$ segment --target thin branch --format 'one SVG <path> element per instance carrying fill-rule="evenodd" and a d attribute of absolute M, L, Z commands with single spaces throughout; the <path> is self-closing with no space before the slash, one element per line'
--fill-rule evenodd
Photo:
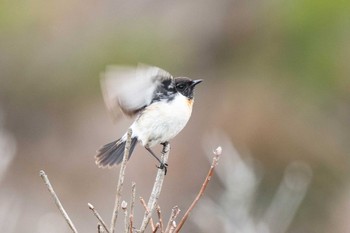
<path fill-rule="evenodd" d="M 133 215 L 130 215 L 129 218 L 129 227 L 130 225 L 129 229 L 129 233 L 133 233 Z"/>
<path fill-rule="evenodd" d="M 90 210 L 92 210 L 93 213 L 100 223 L 101 225 L 107 233 L 109 233 L 109 231 L 105 223 L 102 218 L 92 204 L 88 203 L 88 206 Z"/>
<path fill-rule="evenodd" d="M 145 230 L 151 218 L 153 212 L 156 206 L 162 187 L 165 175 L 165 169 L 158 169 L 157 175 L 154 184 L 150 198 L 148 204 L 149 213 L 145 212 L 143 220 L 140 228 L 140 232 L 143 233 Z M 170 144 L 166 142 L 163 147 L 162 155 L 161 156 L 161 160 L 164 164 L 167 163 L 169 155 L 170 148 Z"/>
<path fill-rule="evenodd" d="M 127 202 L 123 201 L 121 204 L 121 209 L 123 210 L 124 214 L 124 230 L 125 228 L 124 232 L 127 233 L 128 233 L 129 229 L 128 218 L 127 206 Z"/>
<path fill-rule="evenodd" d="M 160 227 L 160 232 L 163 233 L 163 220 L 162 219 L 160 206 L 158 205 L 156 209 L 158 217 L 158 219 Z"/>
<path fill-rule="evenodd" d="M 219 147 L 213 152 L 215 156 L 213 158 L 211 166 L 204 182 L 198 194 L 195 199 L 192 203 L 189 208 L 186 212 L 176 228 L 175 231 L 177 233 L 180 231 L 183 225 L 187 219 L 190 213 L 193 209 L 203 194 L 213 174 L 214 170 L 218 163 L 219 157 L 220 156 L 222 152 L 222 148 L 220 147 Z"/>
<path fill-rule="evenodd" d="M 132 194 L 130 204 L 131 202 L 130 209 L 130 214 L 133 215 L 134 215 L 135 200 L 136 198 L 136 183 L 134 182 L 132 182 Z"/>
<path fill-rule="evenodd" d="M 104 232 L 104 228 L 99 222 L 97 228 L 98 229 L 98 233 L 104 233 L 105 231 Z"/>
<path fill-rule="evenodd" d="M 168 222 L 165 232 L 167 233 L 171 232 L 169 231 L 173 228 L 174 224 L 176 228 L 175 221 L 176 218 L 180 212 L 180 208 L 179 210 L 178 206 L 174 206 L 172 209 L 171 215 Z"/>
<path fill-rule="evenodd" d="M 172 233 L 175 232 L 176 226 L 176 222 L 174 221 L 172 221 L 170 225 L 170 227 L 168 233 Z"/>
<path fill-rule="evenodd" d="M 160 225 L 161 224 L 157 223 L 154 230 L 153 229 L 152 233 L 156 233 L 160 227 Z"/>
<path fill-rule="evenodd" d="M 55 202 L 56 205 L 61 213 L 65 219 L 70 228 L 71 228 L 72 232 L 76 233 L 78 232 L 75 227 L 73 223 L 69 217 L 67 213 L 63 207 L 52 186 L 46 174 L 42 169 L 40 172 L 40 175 L 48 189 Z"/>
<path fill-rule="evenodd" d="M 120 170 L 119 175 L 118 183 L 117 186 L 117 190 L 113 212 L 111 221 L 110 232 L 113 233 L 115 232 L 115 226 L 118 215 L 118 212 L 120 208 L 120 204 L 124 179 L 127 162 L 128 160 L 130 147 L 131 141 L 132 130 L 129 128 L 127 135 L 127 139 L 125 148 L 124 153 L 123 159 Z"/>
<path fill-rule="evenodd" d="M 145 204 L 145 200 L 141 197 L 140 196 L 140 201 L 143 206 L 145 209 L 145 213 L 148 214 L 149 214 L 150 211 L 149 210 L 146 203 Z M 154 223 L 152 218 L 150 218 L 150 222 L 152 231 L 156 230 L 155 229 Z"/>
<path fill-rule="evenodd" d="M 129 221 L 130 229 L 129 227 L 130 233 L 132 233 L 133 229 L 133 223 L 134 211 L 136 195 L 136 183 L 134 182 L 132 182 L 132 192 L 131 201 L 130 201 L 131 203 L 130 208 Z"/>

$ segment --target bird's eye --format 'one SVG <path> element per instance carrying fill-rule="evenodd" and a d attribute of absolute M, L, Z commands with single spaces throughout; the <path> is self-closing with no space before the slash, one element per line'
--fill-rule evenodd
<path fill-rule="evenodd" d="M 177 89 L 182 90 L 185 88 L 185 84 L 181 84 L 183 83 L 179 84 L 176 86 Z"/>

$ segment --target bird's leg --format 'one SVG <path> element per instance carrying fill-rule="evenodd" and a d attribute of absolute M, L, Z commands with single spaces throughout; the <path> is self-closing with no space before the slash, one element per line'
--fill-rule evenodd
<path fill-rule="evenodd" d="M 156 157 L 156 159 L 160 164 L 160 165 L 156 167 L 163 170 L 164 168 L 165 176 L 167 172 L 167 168 L 168 164 L 167 163 L 163 163 L 155 154 L 148 146 L 145 146 L 146 150 L 148 150 L 155 159 Z"/>
<path fill-rule="evenodd" d="M 162 169 L 164 168 L 165 172 L 165 176 L 167 174 L 167 170 L 168 164 L 166 163 L 161 163 L 159 168 Z M 166 141 L 160 144 L 163 146 L 162 153 L 164 154 L 166 153 L 165 149 L 166 147 L 169 143 L 170 142 Z"/>
<path fill-rule="evenodd" d="M 155 159 L 160 163 L 161 163 L 161 161 L 149 147 L 145 146 L 146 150 L 148 150 Z"/>

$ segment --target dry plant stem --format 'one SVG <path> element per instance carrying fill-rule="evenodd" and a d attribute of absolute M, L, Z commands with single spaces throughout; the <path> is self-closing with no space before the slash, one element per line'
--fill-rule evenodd
<path fill-rule="evenodd" d="M 134 215 L 135 200 L 136 198 L 136 183 L 134 182 L 132 182 L 132 195 L 130 203 L 131 203 L 130 208 L 130 214 L 133 215 Z"/>
<path fill-rule="evenodd" d="M 75 227 L 73 223 L 69 217 L 67 213 L 63 207 L 52 186 L 47 176 L 43 170 L 41 170 L 40 173 L 40 175 L 48 189 L 55 202 L 56 205 L 61 213 L 65 219 L 70 228 L 71 228 L 72 232 L 76 233 L 78 232 Z"/>
<path fill-rule="evenodd" d="M 127 139 L 125 148 L 124 153 L 123 160 L 121 165 L 117 187 L 117 191 L 115 201 L 115 203 L 112 215 L 110 230 L 111 233 L 114 233 L 115 231 L 115 226 L 118 215 L 118 212 L 120 208 L 121 197 L 124 180 L 125 173 L 127 162 L 128 160 L 131 141 L 132 130 L 129 128 L 127 135 Z"/>
<path fill-rule="evenodd" d="M 140 228 L 140 232 L 143 233 L 145 230 L 151 218 L 153 212 L 156 206 L 161 190 L 165 175 L 165 173 L 164 169 L 158 169 L 157 175 L 154 184 L 153 188 L 148 204 L 149 213 L 145 212 L 143 220 Z M 161 161 L 164 163 L 167 163 L 169 155 L 170 147 L 170 143 L 163 144 L 164 145 L 161 157 Z"/>
<path fill-rule="evenodd" d="M 98 228 L 98 233 L 104 233 L 105 232 L 103 227 L 100 225 L 102 224 L 98 224 L 97 230 Z"/>
<path fill-rule="evenodd" d="M 92 210 L 93 213 L 98 220 L 100 224 L 100 226 L 102 226 L 104 228 L 105 232 L 109 233 L 109 231 L 105 223 L 102 218 L 96 210 L 92 204 L 88 203 L 88 206 L 90 210 Z"/>
<path fill-rule="evenodd" d="M 170 228 L 168 232 L 168 233 L 172 233 L 175 232 L 176 226 L 176 222 L 174 221 L 173 220 L 170 226 Z"/>
<path fill-rule="evenodd" d="M 148 214 L 149 214 L 150 211 L 149 210 L 143 198 L 141 197 L 140 196 L 140 201 L 142 205 L 143 205 L 145 209 L 145 213 Z M 152 231 L 156 230 L 155 229 L 154 223 L 152 218 L 151 217 L 150 222 Z"/>
<path fill-rule="evenodd" d="M 129 233 L 133 233 L 133 215 L 130 215 L 129 218 L 129 227 L 130 225 L 129 229 Z"/>
<path fill-rule="evenodd" d="M 172 230 L 173 231 L 174 231 L 173 227 L 175 223 L 175 220 L 178 215 L 180 211 L 181 210 L 177 207 L 179 206 L 174 206 L 172 209 L 171 215 L 168 222 L 165 232 L 168 233 Z"/>
<path fill-rule="evenodd" d="M 193 209 L 203 194 L 213 174 L 214 170 L 218 163 L 219 157 L 220 156 L 222 151 L 221 147 L 219 147 L 213 152 L 215 156 L 214 155 L 213 160 L 211 166 L 204 182 L 198 194 L 195 199 L 192 203 L 189 208 L 186 212 L 181 220 L 175 230 L 176 233 L 180 231 L 183 225 L 187 219 L 190 213 Z"/>
<path fill-rule="evenodd" d="M 129 232 L 129 225 L 127 208 L 127 204 L 124 200 L 121 204 L 121 207 L 124 213 L 124 230 L 125 228 L 124 232 L 127 233 Z"/>
<path fill-rule="evenodd" d="M 161 215 L 161 210 L 159 204 L 156 209 L 158 217 L 160 232 L 163 233 L 163 223 Z"/>
<path fill-rule="evenodd" d="M 161 224 L 157 223 L 154 230 L 153 229 L 152 233 L 156 233 L 160 227 L 160 225 Z"/>
<path fill-rule="evenodd" d="M 132 233 L 133 229 L 133 222 L 134 210 L 136 194 L 136 183 L 134 182 L 132 182 L 132 192 L 130 209 L 129 222 L 129 224 L 130 228 L 129 226 L 130 233 Z"/>

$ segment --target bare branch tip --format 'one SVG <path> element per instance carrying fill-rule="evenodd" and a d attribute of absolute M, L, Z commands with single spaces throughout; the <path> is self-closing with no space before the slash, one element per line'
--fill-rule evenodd
<path fill-rule="evenodd" d="M 39 173 L 52 197 L 54 200 L 57 207 L 66 221 L 69 226 L 74 233 L 76 233 L 78 232 L 75 227 L 72 221 L 68 215 L 60 201 L 51 184 L 48 177 L 47 176 L 43 170 L 39 170 L 41 171 Z"/>
<path fill-rule="evenodd" d="M 88 208 L 92 210 L 94 209 L 94 206 L 90 203 L 88 203 Z"/>
<path fill-rule="evenodd" d="M 46 176 L 45 171 L 44 170 L 40 170 L 39 174 L 41 177 Z"/>
<path fill-rule="evenodd" d="M 121 207 L 124 211 L 127 207 L 127 202 L 123 200 L 121 204 Z"/>
<path fill-rule="evenodd" d="M 214 154 L 218 156 L 222 154 L 222 148 L 223 147 L 219 146 L 213 151 Z"/>

